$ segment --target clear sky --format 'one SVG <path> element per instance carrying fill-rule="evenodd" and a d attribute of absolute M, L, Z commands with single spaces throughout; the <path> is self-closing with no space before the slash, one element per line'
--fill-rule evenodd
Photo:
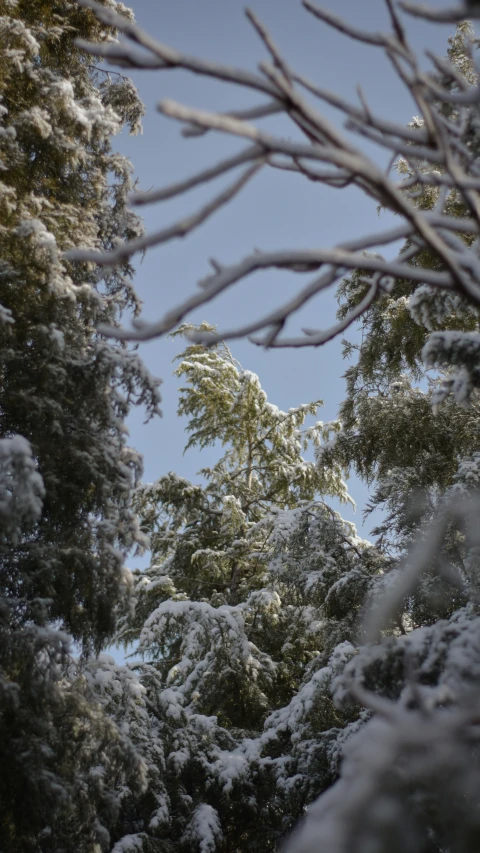
<path fill-rule="evenodd" d="M 264 170 L 237 199 L 187 239 L 149 252 L 138 268 L 135 281 L 147 321 L 155 319 L 195 290 L 196 282 L 209 271 L 209 257 L 231 263 L 255 249 L 327 247 L 338 241 L 376 229 L 381 225 L 374 203 L 355 190 L 331 190 L 279 171 Z M 251 0 L 251 5 L 276 40 L 292 66 L 326 87 L 357 103 L 356 85 L 360 84 L 371 107 L 388 118 L 407 124 L 416 109 L 378 48 L 362 46 L 333 31 L 307 13 L 298 0 Z M 143 191 L 179 180 L 239 149 L 242 144 L 221 134 L 208 134 L 200 139 L 183 139 L 179 125 L 159 115 L 155 104 L 167 97 L 198 108 L 226 110 L 258 104 L 259 96 L 183 72 L 134 72 L 132 76 L 147 107 L 143 136 L 117 138 L 117 148 L 130 157 Z M 129 0 L 138 22 L 159 40 L 191 54 L 254 70 L 259 61 L 266 58 L 265 50 L 245 16 L 243 3 L 238 0 Z M 334 419 L 345 392 L 340 340 L 315 349 L 265 351 L 243 340 L 230 346 L 244 367 L 258 374 L 271 402 L 284 409 L 321 397 L 326 403 L 318 416 L 323 420 Z M 150 481 L 170 470 L 190 478 L 215 455 L 191 451 L 183 458 L 184 426 L 176 417 L 177 381 L 172 376 L 171 360 L 178 351 L 178 343 L 167 339 L 141 344 L 140 353 L 152 372 L 163 379 L 163 418 L 145 426 L 138 411 L 130 419 L 131 443 L 145 455 L 145 480 Z M 269 310 L 307 280 L 276 271 L 258 276 L 189 318 L 193 322 L 207 321 L 225 328 Z M 210 187 L 194 190 L 184 198 L 141 209 L 148 229 L 159 228 L 191 212 L 222 188 L 222 178 Z M 363 28 L 386 29 L 388 22 L 384 0 L 324 0 L 324 6 Z M 412 42 L 420 53 L 427 47 L 444 56 L 453 27 L 429 25 L 404 17 Z M 305 325 L 317 328 L 330 326 L 337 310 L 333 292 L 309 305 L 291 322 L 289 334 Z M 367 535 L 372 523 L 361 524 L 361 512 L 368 490 L 353 478 L 348 485 L 359 507 L 355 517 L 348 508 L 343 511 Z M 270 119 L 267 126 L 288 133 L 279 119 Z M 340 126 L 341 118 L 331 108 L 323 111 Z M 386 153 L 369 148 L 378 161 L 385 161 Z M 449 0 L 435 0 L 438 7 L 450 5 Z"/>

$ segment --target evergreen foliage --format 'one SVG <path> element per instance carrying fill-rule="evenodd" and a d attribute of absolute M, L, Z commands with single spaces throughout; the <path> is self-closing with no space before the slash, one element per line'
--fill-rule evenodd
<path fill-rule="evenodd" d="M 296 853 L 385 853 L 473 853 L 479 846 L 478 621 L 478 502 L 479 472 L 477 367 L 479 347 L 478 309 L 463 296 L 410 279 L 391 279 L 382 296 L 363 311 L 361 345 L 345 344 L 345 354 L 358 357 L 347 373 L 347 396 L 339 422 L 306 429 L 317 445 L 314 464 L 301 461 L 298 431 L 305 413 L 292 409 L 293 434 L 284 434 L 285 421 L 265 401 L 255 378 L 241 370 L 223 346 L 187 348 L 177 374 L 188 379 L 181 393 L 180 412 L 189 416 L 190 446 L 218 443 L 227 449 L 215 467 L 202 471 L 207 483 L 193 486 L 171 474 L 140 492 L 139 508 L 155 552 L 151 569 L 136 581 L 133 610 L 125 618 L 120 638 L 137 641 L 145 662 L 136 668 L 162 749 L 163 783 L 153 782 L 157 810 L 137 799 L 141 830 L 119 841 L 116 849 L 236 851 L 274 849 L 308 805 L 308 815 L 286 847 Z M 388 513 L 378 528 L 379 547 L 366 544 L 315 493 L 345 496 L 340 473 L 351 468 L 373 486 L 370 509 L 384 505 Z M 462 23 L 451 41 L 446 77 L 439 79 L 439 89 L 476 86 L 476 74 L 469 51 L 469 27 Z M 439 189 L 412 179 L 432 171 L 432 164 L 411 158 L 398 166 L 412 181 L 418 207 L 426 211 L 438 204 Z M 362 272 L 352 274 L 340 287 L 340 320 L 364 303 L 371 279 Z M 456 187 L 442 191 L 442 209 L 460 219 L 473 214 Z M 476 158 L 477 104 L 472 102 L 469 122 L 462 126 L 462 145 Z M 411 259 L 411 267 L 443 271 L 439 258 L 427 250 Z M 456 122 L 455 101 L 437 105 L 446 122 Z M 249 447 L 259 451 L 258 436 L 267 441 L 258 458 L 250 458 Z M 148 751 L 143 753 L 151 774 L 159 765 Z M 461 232 L 448 235 L 451 242 L 471 239 Z M 210 330 L 203 327 L 194 339 L 205 340 Z"/>
<path fill-rule="evenodd" d="M 101 320 L 116 324 L 125 309 L 138 310 L 128 264 L 102 275 L 90 264 L 66 263 L 62 252 L 81 242 L 103 250 L 140 233 L 140 221 L 127 210 L 127 196 L 132 187 L 131 164 L 112 150 L 111 137 L 125 126 L 137 133 L 143 108 L 131 81 L 97 70 L 73 42 L 78 35 L 102 42 L 114 42 L 116 32 L 100 25 L 93 14 L 66 0 L 1 0 L 0 5 L 0 258 L 0 511 L 2 522 L 0 553 L 0 849 L 12 853 L 107 850 L 110 841 L 107 827 L 115 822 L 119 804 L 114 793 L 125 776 L 141 776 L 142 764 L 127 737 L 103 712 L 78 665 L 70 663 L 72 637 L 84 654 L 101 647 L 113 633 L 118 605 L 127 590 L 123 560 L 130 547 L 144 543 L 129 498 L 141 472 L 141 458 L 126 445 L 125 419 L 132 405 L 144 403 L 150 416 L 158 411 L 158 384 L 148 375 L 136 353 L 105 341 L 94 330 Z M 108 5 L 125 15 L 126 8 L 109 0 Z"/>
<path fill-rule="evenodd" d="M 339 782 L 311 808 L 310 817 L 291 844 L 296 853 L 311 853 L 325 845 L 333 853 L 393 850 L 402 853 L 474 853 L 480 840 L 476 791 L 480 780 L 479 747 L 476 712 L 480 687 L 478 665 L 478 470 L 479 448 L 477 370 L 480 342 L 478 308 L 466 299 L 410 280 L 394 280 L 391 287 L 362 317 L 362 343 L 356 348 L 345 342 L 345 355 L 357 358 L 346 374 L 347 396 L 340 414 L 344 426 L 325 451 L 323 462 L 353 468 L 374 487 L 368 512 L 380 506 L 385 510 L 384 520 L 374 532 L 395 561 L 387 577 L 393 596 L 387 590 L 382 607 L 390 617 L 397 616 L 397 631 L 375 615 L 375 599 L 372 619 L 376 630 L 344 669 L 336 693 L 337 705 L 354 698 L 374 712 L 374 716 L 347 746 Z M 450 40 L 449 59 L 454 71 L 438 82 L 452 91 L 477 85 L 477 76 L 469 45 L 471 27 L 463 22 Z M 340 287 L 341 316 L 361 301 L 368 286 L 364 276 L 354 274 Z M 474 168 L 478 158 L 478 105 L 473 103 L 461 137 Z M 472 214 L 464 195 L 455 187 L 442 196 L 449 215 L 461 218 Z M 421 209 L 432 209 L 438 202 L 440 190 L 417 183 L 416 202 Z M 410 177 L 433 170 L 431 164 L 400 161 L 398 168 Z M 430 269 L 443 269 L 437 257 L 426 250 L 411 263 Z M 457 120 L 454 103 L 438 104 L 447 122 Z M 452 239 L 471 244 L 469 238 L 452 235 Z"/>
<path fill-rule="evenodd" d="M 108 660 L 92 678 L 101 684 L 107 666 L 110 691 L 122 692 L 124 681 L 136 670 L 143 711 L 147 726 L 134 737 L 150 771 L 150 792 L 136 801 L 140 831 L 118 841 L 116 850 L 206 850 L 272 850 L 304 808 L 336 775 L 339 756 L 330 748 L 347 721 L 356 721 L 357 713 L 339 714 L 332 705 L 330 683 L 354 652 L 358 615 L 369 588 L 386 565 L 376 550 L 358 538 L 353 527 L 326 505 L 324 498 L 332 494 L 345 501 L 349 498 L 338 467 L 323 465 L 317 455 L 326 428 L 320 421 L 306 427 L 306 417 L 315 415 L 320 401 L 283 412 L 269 403 L 256 375 L 242 369 L 222 343 L 209 348 L 193 344 L 181 354 L 176 374 L 182 381 L 178 413 L 188 417 L 189 447 L 214 445 L 220 457 L 212 467 L 201 469 L 202 482 L 194 485 L 171 472 L 138 492 L 138 510 L 153 551 L 152 567 L 135 575 L 133 608 L 126 612 L 119 640 L 135 644 L 144 662 L 125 669 Z M 317 458 L 308 462 L 301 454 L 310 446 L 316 448 Z M 129 713 L 124 717 L 133 735 Z"/>
<path fill-rule="evenodd" d="M 148 62 L 115 43 L 117 26 L 167 67 L 177 64 L 219 77 L 227 73 L 152 44 L 130 24 L 132 13 L 116 1 L 0 0 L 0 29 L 4 47 L 0 60 L 0 416 L 0 849 L 14 853 L 132 853 L 240 853 L 274 850 L 308 807 L 308 815 L 288 844 L 294 853 L 476 853 L 480 843 L 479 633 L 479 298 L 469 284 L 479 278 L 474 230 L 477 203 L 450 158 L 454 137 L 464 180 L 478 186 L 478 76 L 472 57 L 469 25 L 461 22 L 450 42 L 448 62 L 436 61 L 426 116 L 436 120 L 435 132 L 417 117 L 406 136 L 349 106 L 341 108 L 368 129 L 399 137 L 398 170 L 418 212 L 439 212 L 442 245 L 411 228 L 397 267 L 410 275 L 388 277 L 388 262 L 344 247 L 319 289 L 360 265 L 340 286 L 339 322 L 362 315 L 363 335 L 358 348 L 345 342 L 345 355 L 357 355 L 347 372 L 347 397 L 338 422 L 308 424 L 320 401 L 283 412 L 268 402 L 257 376 L 241 368 L 210 326 L 179 328 L 192 342 L 180 356 L 176 374 L 182 381 L 178 414 L 187 418 L 188 448 L 215 448 L 219 459 L 193 484 L 171 472 L 140 489 L 141 458 L 126 445 L 125 419 L 132 405 L 143 404 L 150 416 L 158 412 L 159 390 L 135 353 L 98 335 L 97 327 L 116 329 L 125 310 L 139 311 L 127 258 L 140 246 L 141 223 L 126 205 L 132 182 L 130 164 L 111 149 L 111 136 L 125 126 L 137 133 L 143 109 L 131 82 L 91 64 L 94 51 L 125 63 Z M 299 99 L 266 31 L 250 16 L 277 64 L 267 75 L 274 95 L 309 138 L 313 150 L 334 150 L 332 185 L 356 180 L 384 199 L 393 187 Z M 349 500 L 343 477 L 352 468 L 373 487 L 370 507 L 387 509 L 374 547 L 326 503 L 329 497 Z M 253 162 L 230 197 L 276 152 L 277 141 L 250 133 L 256 144 L 232 163 Z M 163 109 L 205 128 L 244 131 L 242 123 L 165 104 Z M 327 263 L 321 256 L 284 253 L 262 261 L 299 272 Z M 122 666 L 101 651 L 115 630 L 118 643 L 135 647 L 136 663 Z M 153 563 L 145 573 L 125 570 L 125 553 L 150 542 Z M 209 287 L 235 280 L 260 262 L 258 257 L 228 269 L 215 264 Z M 299 170 L 308 149 L 280 139 L 278 152 Z M 274 345 L 291 308 L 269 320 L 266 343 Z M 396 42 L 386 48 L 412 57 L 390 2 Z M 395 187 L 388 204 L 407 218 L 412 213 Z M 462 269 L 450 287 L 445 245 Z M 257 118 L 272 113 L 272 103 L 252 111 Z M 329 335 L 309 330 L 306 335 L 319 344 Z M 82 654 L 77 662 L 71 657 L 72 639 Z M 158 332 L 139 325 L 138 337 Z"/>
<path fill-rule="evenodd" d="M 461 460 L 475 452 L 478 445 L 478 400 L 474 392 L 479 320 L 478 309 L 465 298 L 410 280 L 394 280 L 392 286 L 362 315 L 362 343 L 355 347 L 345 341 L 344 355 L 350 358 L 355 351 L 357 361 L 346 371 L 347 395 L 340 412 L 343 428 L 331 456 L 344 467 L 353 467 L 366 481 L 380 483 L 371 508 L 383 502 L 394 509 L 385 526 L 400 536 L 405 514 L 397 509 L 403 500 L 398 497 L 397 508 L 386 481 L 400 469 L 398 487 L 406 496 L 416 489 L 428 492 L 429 496 L 417 518 L 417 527 L 435 506 L 435 497 L 453 483 Z M 472 27 L 464 21 L 449 42 L 448 60 L 466 86 L 476 85 L 476 73 L 469 45 Z M 355 273 L 339 287 L 340 317 L 346 314 L 363 299 L 368 286 L 365 276 Z M 460 192 L 455 187 L 443 198 L 450 217 L 466 218 L 470 213 Z M 418 184 L 414 187 L 416 204 L 422 209 L 432 209 L 439 200 L 438 188 Z M 469 124 L 464 130 L 464 142 L 475 153 L 476 104 L 469 112 Z M 439 260 L 426 250 L 411 262 L 411 266 L 440 269 Z M 454 104 L 439 104 L 446 119 L 454 123 L 457 117 Z M 414 167 L 401 158 L 396 167 L 408 177 L 415 177 Z M 449 78 L 437 82 L 455 92 L 458 82 L 453 75 Z M 431 164 L 414 162 L 418 174 L 432 172 Z M 399 482 L 410 476 L 410 487 L 405 490 Z M 407 240 L 403 250 L 406 254 L 411 247 Z M 408 522 L 402 529 L 408 532 Z M 418 118 L 411 125 L 419 125 Z"/>

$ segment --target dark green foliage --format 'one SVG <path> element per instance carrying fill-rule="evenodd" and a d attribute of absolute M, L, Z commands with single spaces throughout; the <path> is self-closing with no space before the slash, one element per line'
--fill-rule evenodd
<path fill-rule="evenodd" d="M 0 503 L 3 528 L 0 544 L 0 848 L 11 853 L 100 850 L 109 847 L 108 827 L 116 822 L 121 781 L 139 774 L 142 764 L 125 735 L 107 718 L 71 659 L 71 637 L 85 654 L 102 646 L 113 633 L 118 605 L 126 591 L 123 561 L 129 548 L 143 543 L 129 499 L 141 471 L 141 458 L 126 446 L 124 421 L 132 405 L 142 401 L 151 416 L 158 410 L 158 389 L 136 355 L 97 336 L 95 328 L 100 321 L 117 322 L 124 308 L 138 309 L 127 264 L 102 278 L 91 265 L 65 263 L 62 252 L 76 244 L 105 248 L 139 233 L 140 221 L 127 210 L 126 199 L 132 185 L 130 164 L 111 149 L 111 136 L 126 125 L 137 131 L 143 108 L 130 81 L 107 77 L 74 47 L 74 38 L 112 39 L 115 34 L 98 24 L 93 14 L 66 0 L 54 3 L 37 0 L 1 1 L 0 6 L 0 154 L 2 162 L 0 189 Z"/>

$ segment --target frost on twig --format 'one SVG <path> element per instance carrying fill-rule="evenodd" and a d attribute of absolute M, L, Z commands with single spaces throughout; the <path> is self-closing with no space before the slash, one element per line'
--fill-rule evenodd
<path fill-rule="evenodd" d="M 218 332 L 225 339 L 256 333 L 255 342 L 267 346 L 318 346 L 341 332 L 349 323 L 291 338 L 283 336 L 286 324 L 296 311 L 327 287 L 332 287 L 351 271 L 360 269 L 397 279 L 421 280 L 432 287 L 453 291 L 475 306 L 480 305 L 480 269 L 475 238 L 480 234 L 480 210 L 475 196 L 480 186 L 480 175 L 468 134 L 477 98 L 477 79 L 465 80 L 452 63 L 428 54 L 433 68 L 428 74 L 420 68 L 393 0 L 386 0 L 392 28 L 389 33 L 363 31 L 308 0 L 303 1 L 304 10 L 318 21 L 353 39 L 383 50 L 401 81 L 416 102 L 420 114 L 408 128 L 373 114 L 362 91 L 358 107 L 292 70 L 263 22 L 249 9 L 246 14 L 270 56 L 255 73 L 190 56 L 157 41 L 142 28 L 93 0 L 77 0 L 78 4 L 93 10 L 103 22 L 116 27 L 125 39 L 120 43 L 97 45 L 81 41 L 82 49 L 121 67 L 179 69 L 251 91 L 262 100 L 246 110 L 215 113 L 193 109 L 166 99 L 158 107 L 164 115 L 183 124 L 183 135 L 193 137 L 214 131 L 250 141 L 247 148 L 176 184 L 134 196 L 132 202 L 138 205 L 166 201 L 246 165 L 248 170 L 225 191 L 183 221 L 159 231 L 116 247 L 111 253 L 93 256 L 79 248 L 69 258 L 113 265 L 139 252 L 188 234 L 230 200 L 258 170 L 258 166 L 291 171 L 303 179 L 341 189 L 355 185 L 377 205 L 396 214 L 401 223 L 387 235 L 363 235 L 352 244 L 300 252 L 294 248 L 244 258 L 210 276 L 206 285 L 157 321 L 137 323 L 133 329 L 102 328 L 103 333 L 129 340 L 147 340 L 170 332 L 192 311 L 234 285 L 238 286 L 259 269 L 287 269 L 298 275 L 312 270 L 318 274 L 289 301 L 256 321 Z M 433 21 L 460 22 L 465 10 L 460 6 L 447 10 L 436 10 L 404 2 L 397 5 L 407 13 Z M 295 141 L 269 133 L 256 123 L 273 114 L 282 114 L 296 130 Z M 392 153 L 388 170 L 381 169 L 354 139 L 367 138 Z M 338 131 L 315 104 L 332 104 L 344 117 L 346 133 Z M 349 319 L 356 321 L 383 290 L 373 285 L 370 296 Z M 390 259 L 374 261 L 363 252 L 383 243 Z M 434 210 L 425 203 L 429 186 L 443 191 Z M 409 253 L 396 253 L 394 244 L 401 236 L 409 240 Z M 453 217 L 448 214 L 454 197 L 464 208 L 464 215 Z M 392 177 L 391 164 L 400 163 L 399 174 Z M 427 267 L 423 261 L 427 253 L 435 262 Z"/>

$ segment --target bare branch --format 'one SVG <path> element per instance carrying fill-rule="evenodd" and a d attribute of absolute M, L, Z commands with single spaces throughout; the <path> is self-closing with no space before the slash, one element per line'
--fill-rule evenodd
<path fill-rule="evenodd" d="M 423 4 L 415 4 L 411 3 L 406 0 L 400 0 L 399 5 L 404 11 L 413 16 L 422 18 L 437 23 L 457 23 L 465 19 L 465 7 L 461 5 L 447 9 L 439 10 Z M 476 15 L 472 6 L 468 11 L 468 17 L 475 17 L 480 14 L 480 8 Z"/>
<path fill-rule="evenodd" d="M 294 157 L 302 157 L 332 163 L 340 167 L 344 167 L 354 172 L 361 172 L 365 170 L 365 161 L 359 154 L 330 146 L 300 144 L 265 133 L 254 126 L 226 116 L 186 107 L 172 100 L 166 100 L 159 103 L 159 108 L 162 113 L 183 122 L 194 122 L 205 128 L 216 130 L 255 141 L 264 148 L 265 152 L 280 153 Z"/>
<path fill-rule="evenodd" d="M 480 96 L 480 86 L 478 85 L 459 92 L 451 91 L 445 89 L 438 85 L 432 78 L 428 78 L 426 75 L 422 75 L 424 84 L 430 91 L 433 96 L 444 102 L 467 106 L 478 103 Z"/>
<path fill-rule="evenodd" d="M 275 98 L 276 93 L 274 89 L 259 76 L 242 69 L 234 69 L 220 64 L 191 57 L 155 40 L 143 29 L 120 15 L 92 0 L 76 0 L 79 6 L 92 9 L 100 20 L 108 25 L 113 27 L 159 59 L 163 63 L 159 68 L 183 68 L 194 73 L 237 84 L 263 92 Z M 90 45 L 93 53 L 94 44 Z"/>
<path fill-rule="evenodd" d="M 286 81 L 290 81 L 290 71 L 280 52 L 267 29 L 263 25 L 255 14 L 251 9 L 247 8 L 245 13 L 270 53 L 275 64 L 278 69 L 283 75 Z"/>
<path fill-rule="evenodd" d="M 76 46 L 82 51 L 91 55 L 104 58 L 111 63 L 123 68 L 154 70 L 160 70 L 165 68 L 165 62 L 156 58 L 139 52 L 135 53 L 130 46 L 119 43 L 104 43 L 90 42 L 78 37 L 75 41 Z"/>
<path fill-rule="evenodd" d="M 366 31 L 360 30 L 348 24 L 341 18 L 320 6 L 314 4 L 309 0 L 302 0 L 302 4 L 306 10 L 325 23 L 342 33 L 354 39 L 364 43 L 380 47 L 385 47 L 387 42 L 387 36 L 381 33 L 373 33 Z"/>
<path fill-rule="evenodd" d="M 241 120 L 250 120 L 274 115 L 283 112 L 284 107 L 280 102 L 272 101 L 266 104 L 244 110 L 235 110 L 223 113 L 223 115 Z M 187 127 L 182 130 L 182 136 L 187 137 L 194 137 L 201 136 L 208 132 L 207 129 L 192 125 L 191 127 Z"/>
<path fill-rule="evenodd" d="M 273 347 L 283 347 L 298 348 L 306 346 L 319 346 L 324 344 L 336 337 L 352 325 L 372 304 L 377 297 L 379 290 L 379 285 L 380 277 L 377 277 L 374 283 L 364 298 L 353 311 L 337 324 L 325 331 L 321 331 L 304 329 L 305 337 L 285 338 L 280 342 L 273 340 L 268 340 L 268 346 Z M 249 339 L 254 343 L 264 346 L 266 345 L 265 339 L 260 339 L 252 337 Z"/>
<path fill-rule="evenodd" d="M 204 222 L 221 207 L 229 202 L 261 168 L 261 162 L 248 168 L 239 179 L 195 213 L 167 228 L 155 233 L 131 241 L 120 246 L 111 252 L 104 254 L 89 250 L 73 250 L 64 254 L 66 258 L 73 261 L 92 262 L 102 266 L 110 266 L 133 256 L 133 255 L 176 238 L 183 238 Z"/>
<path fill-rule="evenodd" d="M 425 50 L 425 54 L 432 62 L 439 71 L 454 80 L 462 91 L 468 91 L 469 87 L 468 83 L 458 70 L 452 63 L 445 59 L 437 56 L 429 50 Z"/>
<path fill-rule="evenodd" d="M 348 271 L 342 267 L 329 266 L 325 273 L 315 279 L 294 297 L 279 308 L 253 322 L 236 328 L 224 330 L 208 338 L 208 342 L 213 343 L 251 335 L 259 330 L 271 327 L 271 331 L 267 335 L 270 344 L 282 329 L 288 317 L 301 308 L 311 298 L 324 290 L 338 280 Z M 200 332 L 193 335 L 194 340 L 207 344 L 207 338 Z"/>
<path fill-rule="evenodd" d="M 379 132 L 374 128 L 368 127 L 365 123 L 361 123 L 354 119 L 351 119 L 346 122 L 346 127 L 367 138 L 379 145 L 395 152 L 398 154 L 402 154 L 409 160 L 424 160 L 438 165 L 444 162 L 444 154 L 440 151 L 436 149 L 423 146 L 415 145 L 409 142 L 404 142 L 395 137 L 390 136 L 383 132 Z"/>
<path fill-rule="evenodd" d="M 389 13 L 394 31 L 397 39 L 400 44 L 405 47 L 407 46 L 406 41 L 406 36 L 404 28 L 398 15 L 395 8 L 394 3 L 390 0 L 385 0 Z"/>
<path fill-rule="evenodd" d="M 325 264 L 350 270 L 358 269 L 411 279 L 443 289 L 453 288 L 453 282 L 448 273 L 438 272 L 409 266 L 403 263 L 382 260 L 377 256 L 365 255 L 351 250 L 353 242 L 334 249 L 303 251 L 284 251 L 264 253 L 257 252 L 245 258 L 237 264 L 223 267 L 216 273 L 198 283 L 202 289 L 172 311 L 168 312 L 162 320 L 152 324 L 136 321 L 134 329 L 130 330 L 101 327 L 99 331 L 123 340 L 148 340 L 171 331 L 193 310 L 209 302 L 240 280 L 244 279 L 252 273 L 264 269 L 287 269 L 300 274 L 317 269 Z M 309 295 L 313 296 L 321 289 L 317 283 Z M 365 245 L 371 245 L 372 237 L 364 238 Z"/>
<path fill-rule="evenodd" d="M 423 128 L 409 128 L 375 116 L 370 113 L 366 116 L 365 111 L 361 110 L 334 93 L 317 86 L 306 77 L 295 73 L 292 78 L 302 85 L 315 96 L 337 108 L 347 115 L 347 116 L 360 122 L 369 124 L 376 129 L 386 133 L 417 144 L 420 142 L 424 143 L 428 141 L 428 136 L 426 132 Z"/>
<path fill-rule="evenodd" d="M 247 324 L 223 333 L 226 338 L 262 333 L 257 341 L 271 347 L 320 345 L 353 324 L 380 293 L 387 280 L 404 279 L 459 293 L 476 306 L 480 306 L 480 264 L 471 238 L 480 237 L 480 176 L 476 152 L 468 138 L 470 107 L 478 101 L 480 87 L 470 84 L 451 63 L 430 54 L 434 68 L 447 78 L 444 87 L 437 77 L 423 72 L 409 43 L 394 0 L 385 0 L 392 27 L 391 33 L 368 32 L 349 25 L 337 16 L 307 0 L 302 1 L 307 12 L 348 37 L 383 49 L 397 74 L 417 104 L 422 122 L 406 128 L 374 114 L 360 90 L 360 107 L 317 85 L 289 67 L 266 27 L 250 9 L 246 14 L 272 58 L 260 64 L 260 75 L 190 56 L 158 42 L 135 24 L 94 0 L 77 0 L 82 7 L 93 9 L 100 19 L 123 34 L 127 43 L 93 45 L 80 41 L 81 48 L 123 66 L 183 70 L 268 95 L 267 102 L 244 110 L 209 112 L 166 100 L 158 106 L 163 114 L 184 124 L 183 135 L 195 137 L 214 130 L 251 143 L 234 155 L 167 187 L 131 196 L 133 205 L 167 201 L 245 164 L 249 166 L 235 182 L 198 211 L 164 229 L 120 246 L 108 254 L 83 251 L 70 252 L 68 258 L 110 266 L 153 246 L 187 235 L 233 198 L 262 165 L 298 174 L 310 181 L 339 189 L 354 185 L 378 205 L 400 217 L 397 227 L 329 247 L 248 254 L 237 263 L 225 267 L 212 259 L 213 273 L 199 283 L 199 290 L 155 323 L 136 323 L 134 330 L 105 329 L 101 331 L 122 339 L 145 340 L 172 330 L 189 313 L 261 269 L 282 269 L 299 274 L 316 270 L 317 276 L 284 304 Z M 372 284 L 360 305 L 332 329 L 307 332 L 303 338 L 284 339 L 281 335 L 290 316 L 317 294 L 353 270 L 366 271 Z M 390 165 L 386 171 L 354 144 L 351 137 L 341 133 L 308 99 L 309 95 L 340 110 L 346 118 L 346 129 L 391 151 Z M 273 114 L 282 114 L 305 137 L 277 136 L 260 129 L 255 122 Z M 412 14 L 434 20 L 460 21 L 460 9 L 438 12 L 404 3 L 399 5 Z M 366 250 L 407 238 L 410 246 L 391 260 L 365 254 Z M 464 203 L 469 214 L 461 219 L 442 213 L 452 190 Z M 408 163 L 409 176 L 396 182 L 388 174 L 399 155 Z M 419 202 L 428 187 L 439 188 L 438 203 L 426 211 Z M 427 249 L 437 261 L 436 269 L 423 268 L 412 260 Z"/>
<path fill-rule="evenodd" d="M 164 201 L 176 196 L 184 193 L 197 186 L 210 181 L 219 176 L 243 164 L 252 160 L 258 160 L 262 155 L 262 148 L 256 145 L 247 148 L 238 154 L 224 160 L 219 163 L 215 166 L 198 173 L 190 178 L 156 191 L 141 192 L 133 194 L 129 200 L 131 204 L 140 206 L 151 203 Z"/>
<path fill-rule="evenodd" d="M 303 175 L 313 182 L 320 182 L 332 187 L 343 188 L 352 182 L 353 178 L 352 174 L 346 170 L 324 170 L 314 169 L 304 162 L 301 158 L 297 158 L 293 161 L 278 159 L 273 155 L 267 157 L 267 164 L 276 169 L 293 172 Z"/>

